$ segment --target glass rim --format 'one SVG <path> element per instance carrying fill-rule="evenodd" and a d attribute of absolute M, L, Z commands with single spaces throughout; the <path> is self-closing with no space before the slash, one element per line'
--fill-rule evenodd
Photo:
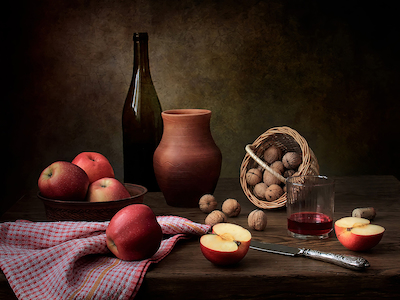
<path fill-rule="evenodd" d="M 299 175 L 295 176 L 292 176 L 287 179 L 287 183 L 290 183 L 291 185 L 298 186 L 325 186 L 334 185 L 335 181 L 335 180 L 324 175 Z M 306 181 L 307 178 L 314 178 L 319 180 L 317 181 L 311 181 Z M 300 181 L 298 182 L 294 182 L 292 181 L 296 179 Z M 299 178 L 304 178 L 304 182 Z"/>

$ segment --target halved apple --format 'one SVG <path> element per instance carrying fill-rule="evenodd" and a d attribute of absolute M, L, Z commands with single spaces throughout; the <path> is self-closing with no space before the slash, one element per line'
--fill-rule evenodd
<path fill-rule="evenodd" d="M 247 253 L 250 246 L 251 234 L 248 230 L 238 225 L 229 223 L 219 223 L 213 226 L 212 233 L 204 235 L 200 238 L 200 247 L 203 254 L 209 261 L 217 265 L 228 265 L 235 264 L 242 260 Z"/>
<path fill-rule="evenodd" d="M 335 222 L 335 229 L 336 235 L 340 243 L 344 246 L 350 250 L 355 251 L 364 251 L 372 248 L 378 244 L 382 238 L 385 230 L 382 226 L 371 224 L 369 220 L 367 219 L 355 217 L 345 217 L 340 219 Z"/>

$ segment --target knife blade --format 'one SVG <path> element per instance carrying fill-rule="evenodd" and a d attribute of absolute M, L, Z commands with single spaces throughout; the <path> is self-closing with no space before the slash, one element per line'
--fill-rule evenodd
<path fill-rule="evenodd" d="M 269 243 L 262 242 L 255 240 L 251 240 L 250 247 L 252 249 L 266 252 L 290 256 L 294 257 L 301 256 L 334 264 L 346 268 L 359 271 L 364 269 L 370 266 L 369 262 L 365 259 L 363 257 L 337 254 L 325 252 L 309 249 L 292 247 L 284 245 Z"/>

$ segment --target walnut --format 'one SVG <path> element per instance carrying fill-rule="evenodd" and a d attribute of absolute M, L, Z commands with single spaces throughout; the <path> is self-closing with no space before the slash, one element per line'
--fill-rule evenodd
<path fill-rule="evenodd" d="M 298 168 L 302 161 L 302 157 L 298 153 L 294 152 L 288 152 L 283 156 L 282 161 L 285 167 L 285 168 L 294 170 Z"/>
<path fill-rule="evenodd" d="M 283 194 L 284 193 L 282 188 L 279 185 L 275 184 L 271 184 L 267 189 L 265 193 L 265 199 L 268 201 L 274 201 L 280 198 Z"/>
<path fill-rule="evenodd" d="M 218 210 L 214 210 L 206 217 L 205 222 L 206 225 L 214 226 L 216 224 L 220 223 L 224 223 L 227 221 L 227 217 L 223 212 Z"/>
<path fill-rule="evenodd" d="M 249 185 L 253 186 L 262 181 L 262 173 L 259 169 L 255 168 L 251 168 L 253 169 L 249 169 L 246 174 L 246 180 Z"/>
<path fill-rule="evenodd" d="M 265 170 L 263 176 L 263 182 L 268 186 L 272 185 L 273 184 L 280 184 L 281 182 L 278 178 L 267 170 Z"/>
<path fill-rule="evenodd" d="M 264 159 L 268 164 L 272 164 L 274 162 L 278 160 L 281 160 L 282 154 L 282 150 L 275 146 L 270 146 L 269 148 L 265 150 L 263 155 Z"/>
<path fill-rule="evenodd" d="M 238 201 L 234 199 L 227 199 L 223 202 L 222 207 L 222 212 L 228 217 L 235 217 L 239 215 L 241 211 L 241 207 Z"/>
<path fill-rule="evenodd" d="M 265 199 L 265 194 L 267 187 L 267 185 L 263 182 L 261 182 L 254 186 L 253 193 L 258 199 Z"/>
<path fill-rule="evenodd" d="M 282 161 L 278 160 L 280 161 L 276 161 L 271 164 L 270 167 L 272 169 L 276 172 L 282 175 L 284 173 L 285 169 L 284 165 L 283 165 Z"/>
<path fill-rule="evenodd" d="M 267 222 L 267 216 L 264 211 L 263 211 L 259 209 L 254 209 L 248 216 L 248 226 L 253 229 L 258 231 L 262 231 L 266 228 Z"/>
<path fill-rule="evenodd" d="M 285 171 L 283 175 L 283 177 L 288 178 L 294 175 L 296 171 L 291 169 L 289 169 Z"/>
<path fill-rule="evenodd" d="M 210 194 L 206 194 L 202 196 L 199 201 L 199 207 L 201 211 L 205 213 L 209 213 L 217 208 L 217 202 L 214 196 Z"/>

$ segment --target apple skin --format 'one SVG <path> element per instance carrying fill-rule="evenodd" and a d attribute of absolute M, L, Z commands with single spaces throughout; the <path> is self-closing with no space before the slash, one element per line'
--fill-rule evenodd
<path fill-rule="evenodd" d="M 206 247 L 201 243 L 200 244 L 201 251 L 206 258 L 207 259 L 214 264 L 224 266 L 237 264 L 238 263 L 244 258 L 248 251 L 250 245 L 250 241 L 249 243 L 241 243 L 239 246 L 238 250 L 234 252 L 226 252 L 214 250 Z"/>
<path fill-rule="evenodd" d="M 51 199 L 77 201 L 81 201 L 85 200 L 89 184 L 89 179 L 85 171 L 76 165 L 66 161 L 56 161 L 43 170 L 38 179 L 38 186 L 42 196 Z"/>
<path fill-rule="evenodd" d="M 241 230 L 248 232 L 246 240 L 242 241 L 238 241 L 239 243 L 237 250 L 233 251 L 226 251 L 213 249 L 207 246 L 206 239 L 212 238 L 212 235 L 216 236 L 225 234 L 230 232 L 229 231 L 221 230 L 220 227 L 232 226 L 241 227 L 238 225 L 226 223 L 220 223 L 222 226 L 218 224 L 213 227 L 213 231 L 211 234 L 203 235 L 200 239 L 200 247 L 201 251 L 205 257 L 207 259 L 211 262 L 216 265 L 224 266 L 236 264 L 240 262 L 246 255 L 249 249 L 251 240 L 251 235 L 247 229 L 241 228 Z"/>
<path fill-rule="evenodd" d="M 379 225 L 370 224 L 369 220 L 361 218 L 350 217 L 346 217 L 339 220 L 335 222 L 335 232 L 338 239 L 341 244 L 348 249 L 354 251 L 365 251 L 370 249 L 376 246 L 381 240 L 383 236 L 385 229 Z M 344 224 L 340 224 L 343 219 L 350 220 L 356 222 L 352 225 L 344 226 Z"/>
<path fill-rule="evenodd" d="M 107 158 L 103 155 L 99 153 L 95 152 L 80 152 L 71 162 L 82 168 L 87 174 L 89 178 L 90 183 L 92 183 L 99 179 L 107 177 L 108 178 L 115 178 L 114 171 L 110 163 Z"/>
<path fill-rule="evenodd" d="M 161 227 L 158 222 L 154 213 L 151 208 L 144 204 L 133 204 L 123 208 L 114 215 L 109 224 L 106 230 L 106 240 L 108 248 L 114 255 L 120 259 L 128 261 L 141 260 L 152 257 L 159 250 L 163 235 Z"/>
<path fill-rule="evenodd" d="M 100 202 L 113 201 L 128 198 L 131 196 L 129 192 L 121 182 L 114 178 L 101 178 L 94 182 L 89 185 L 87 195 L 87 201 L 92 202 Z"/>
<path fill-rule="evenodd" d="M 343 246 L 350 250 L 355 251 L 365 251 L 370 249 L 374 247 L 379 243 L 383 236 L 383 232 L 379 234 L 372 236 L 367 236 L 351 234 L 347 234 L 341 235 L 338 239 Z"/>

